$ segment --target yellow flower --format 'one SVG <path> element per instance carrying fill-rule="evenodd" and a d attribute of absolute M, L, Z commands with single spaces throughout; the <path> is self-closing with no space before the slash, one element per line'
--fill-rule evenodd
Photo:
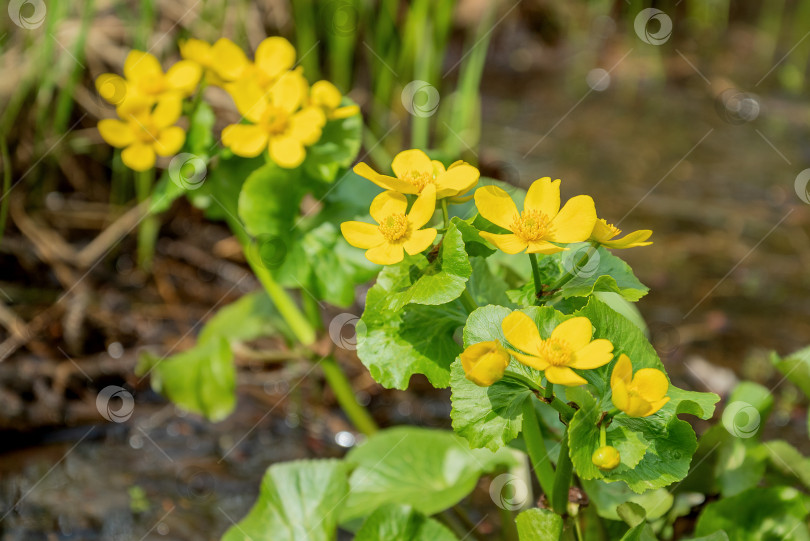
<path fill-rule="evenodd" d="M 314 144 L 320 139 L 326 119 L 321 107 L 309 106 L 299 110 L 305 96 L 307 85 L 300 71 L 291 71 L 284 74 L 266 93 L 251 81 L 234 84 L 230 90 L 239 112 L 253 124 L 235 124 L 227 126 L 222 133 L 222 143 L 237 155 L 244 157 L 255 157 L 267 149 L 273 161 L 280 166 L 286 168 L 295 168 L 303 162 L 306 156 L 305 147 Z"/>
<path fill-rule="evenodd" d="M 148 53 L 132 49 L 127 56 L 124 66 L 124 78 L 114 74 L 103 74 L 96 79 L 96 87 L 99 93 L 104 99 L 118 107 L 119 116 L 123 116 L 129 113 L 149 108 L 165 94 L 175 94 L 185 98 L 193 93 L 201 77 L 200 65 L 187 60 L 179 61 L 164 73 L 156 57 Z"/>
<path fill-rule="evenodd" d="M 466 378 L 480 386 L 490 386 L 501 379 L 510 361 L 510 355 L 498 341 L 489 341 L 470 345 L 459 355 Z"/>
<path fill-rule="evenodd" d="M 333 120 L 347 118 L 359 114 L 360 110 L 357 105 L 340 106 L 342 96 L 339 90 L 332 83 L 322 80 L 313 84 L 310 90 L 310 103 L 323 109 L 328 119 Z"/>
<path fill-rule="evenodd" d="M 250 70 L 250 62 L 240 47 L 227 38 L 221 38 L 212 45 L 204 41 L 196 39 L 190 39 L 180 44 L 180 53 L 183 58 L 196 63 L 207 70 L 207 75 L 208 82 L 221 86 L 229 82 L 234 82 Z"/>
<path fill-rule="evenodd" d="M 496 186 L 488 186 L 480 188 L 475 192 L 475 202 L 479 212 L 485 219 L 511 232 L 507 234 L 497 234 L 486 232 L 479 233 L 501 250 L 510 254 L 516 254 L 524 250 L 528 253 L 552 254 L 565 249 L 551 243 L 574 243 L 586 240 L 592 232 L 596 218 L 595 206 L 591 197 L 583 195 L 573 197 L 560 210 L 560 180 L 551 181 L 548 176 L 533 182 L 526 195 L 523 212 L 518 212 L 516 205 L 506 191 Z"/>
<path fill-rule="evenodd" d="M 566 320 L 555 328 L 548 339 L 542 339 L 536 325 L 530 317 L 519 311 L 514 311 L 502 321 L 504 335 L 512 346 L 518 348 L 521 352 L 510 351 L 522 364 L 544 372 L 547 380 L 552 383 L 570 386 L 577 386 L 587 383 L 585 379 L 575 373 L 573 369 L 585 370 L 599 368 L 612 360 L 613 343 L 605 339 L 592 340 L 592 325 L 587 317 L 576 317 Z"/>
<path fill-rule="evenodd" d="M 480 174 L 476 168 L 465 162 L 459 160 L 446 169 L 440 161 L 432 160 L 418 148 L 399 152 L 391 164 L 395 177 L 379 174 L 366 164 L 362 162 L 356 165 L 353 170 L 357 174 L 373 182 L 384 189 L 396 191 L 405 194 L 419 194 L 429 185 L 435 186 L 437 199 L 456 196 L 464 193 L 472 188 L 477 184 Z"/>
<path fill-rule="evenodd" d="M 617 449 L 611 446 L 606 445 L 596 449 L 592 455 L 592 463 L 602 470 L 611 470 L 616 468 L 620 462 L 620 455 Z"/>
<path fill-rule="evenodd" d="M 633 375 L 632 363 L 627 355 L 622 354 L 614 367 L 611 377 L 612 401 L 616 407 L 631 417 L 644 417 L 654 414 L 670 400 L 666 395 L 668 388 L 668 380 L 662 371 L 651 368 L 642 368 Z"/>
<path fill-rule="evenodd" d="M 595 241 L 606 247 L 618 249 L 628 248 L 651 245 L 653 242 L 645 242 L 652 234 L 652 230 L 639 230 L 625 235 L 622 239 L 610 240 L 619 235 L 623 232 L 613 225 L 608 223 L 603 219 L 598 219 L 595 224 L 589 240 Z"/>
<path fill-rule="evenodd" d="M 393 191 L 387 191 L 380 194 L 373 200 L 370 209 L 371 216 L 379 225 L 353 221 L 341 223 L 341 230 L 347 241 L 353 246 L 367 250 L 365 255 L 371 262 L 382 265 L 396 264 L 404 259 L 404 252 L 413 255 L 420 253 L 431 246 L 437 234 L 436 228 L 421 229 L 431 218 L 435 212 L 436 198 L 435 188 L 429 185 L 418 197 L 407 215 L 407 200 L 405 196 Z"/>
<path fill-rule="evenodd" d="M 159 100 L 153 111 L 145 110 L 127 115 L 123 120 L 115 119 L 103 119 L 98 122 L 98 129 L 103 139 L 113 147 L 124 149 L 121 154 L 122 161 L 128 167 L 137 171 L 146 171 L 154 166 L 157 154 L 163 156 L 169 156 L 178 152 L 185 141 L 185 133 L 183 129 L 173 125 L 179 118 L 181 111 L 181 100 L 175 96 L 167 96 Z"/>

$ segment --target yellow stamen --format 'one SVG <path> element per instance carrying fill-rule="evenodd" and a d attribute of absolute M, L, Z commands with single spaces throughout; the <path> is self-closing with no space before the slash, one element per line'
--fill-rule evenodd
<path fill-rule="evenodd" d="M 518 216 L 516 216 L 511 226 L 511 230 L 520 238 L 524 241 L 537 241 L 548 237 L 552 229 L 550 224 L 551 220 L 546 214 L 536 210 L 525 210 Z"/>
<path fill-rule="evenodd" d="M 260 124 L 269 134 L 281 134 L 287 129 L 289 118 L 288 114 L 282 109 L 270 106 L 269 106 L 263 115 Z"/>
<path fill-rule="evenodd" d="M 622 230 L 618 228 L 612 224 L 607 223 L 605 219 L 600 219 L 600 220 L 610 231 L 610 238 L 612 238 L 621 234 Z"/>
<path fill-rule="evenodd" d="M 570 347 L 564 340 L 553 339 L 543 340 L 538 347 L 539 351 L 539 357 L 546 361 L 553 366 L 568 366 L 573 359 L 573 353 Z"/>
<path fill-rule="evenodd" d="M 408 232 L 409 225 L 406 216 L 403 214 L 393 214 L 380 221 L 379 230 L 386 239 L 391 242 L 395 242 L 405 237 Z"/>
<path fill-rule="evenodd" d="M 405 180 L 415 186 L 420 192 L 427 184 L 435 182 L 435 178 L 432 174 L 416 171 L 409 171 L 403 180 Z"/>

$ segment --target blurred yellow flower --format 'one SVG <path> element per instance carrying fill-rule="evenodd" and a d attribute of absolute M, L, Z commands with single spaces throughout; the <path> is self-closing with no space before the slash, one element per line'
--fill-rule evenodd
<path fill-rule="evenodd" d="M 627 355 L 621 354 L 613 370 L 611 377 L 612 401 L 617 408 L 632 417 L 644 417 L 654 414 L 670 400 L 666 395 L 669 383 L 663 371 L 651 368 L 642 368 L 633 374 L 632 363 Z"/>
<path fill-rule="evenodd" d="M 607 444 L 596 449 L 592 455 L 592 463 L 602 470 L 611 470 L 616 468 L 620 463 L 620 454 L 616 448 Z"/>
<path fill-rule="evenodd" d="M 401 151 L 394 159 L 391 166 L 396 177 L 379 174 L 364 162 L 358 163 L 353 169 L 355 173 L 373 182 L 384 189 L 396 191 L 405 194 L 420 194 L 429 184 L 436 188 L 436 195 L 438 199 L 460 195 L 471 189 L 477 184 L 480 175 L 479 170 L 464 161 L 457 161 L 446 169 L 442 163 L 435 160 L 431 161 L 425 153 L 417 149 Z"/>
<path fill-rule="evenodd" d="M 181 115 L 181 100 L 175 96 L 166 96 L 157 102 L 153 110 L 143 110 L 129 114 L 123 119 L 103 119 L 98 122 L 98 129 L 103 139 L 113 147 L 124 149 L 121 154 L 122 161 L 128 167 L 137 171 L 144 171 L 153 167 L 156 160 L 156 154 L 162 156 L 171 156 L 179 151 L 185 140 L 185 133 L 183 129 L 173 125 Z"/>
<path fill-rule="evenodd" d="M 222 86 L 227 83 L 236 81 L 250 70 L 250 62 L 241 48 L 227 38 L 221 38 L 212 45 L 204 41 L 196 39 L 190 39 L 180 44 L 180 53 L 183 58 L 196 63 L 206 69 L 206 77 L 209 83 Z"/>
<path fill-rule="evenodd" d="M 652 234 L 652 230 L 639 230 L 625 235 L 622 239 L 610 240 L 622 233 L 622 231 L 613 225 L 608 223 L 603 219 L 598 219 L 595 224 L 589 240 L 595 241 L 608 248 L 621 249 L 651 245 L 653 242 L 645 242 Z"/>
<path fill-rule="evenodd" d="M 498 341 L 487 341 L 468 346 L 459 356 L 467 379 L 480 386 L 490 386 L 501 379 L 510 361 L 510 355 Z"/>
<path fill-rule="evenodd" d="M 347 118 L 359 114 L 360 110 L 357 105 L 349 105 L 341 107 L 342 96 L 339 90 L 330 82 L 322 80 L 313 84 L 310 90 L 310 100 L 311 104 L 321 107 L 324 111 L 328 119 L 333 120 Z"/>
<path fill-rule="evenodd" d="M 371 216 L 379 225 L 353 221 L 341 223 L 341 230 L 348 243 L 358 248 L 366 249 L 366 256 L 371 262 L 382 265 L 396 264 L 404 259 L 404 252 L 413 255 L 420 253 L 431 246 L 437 234 L 437 230 L 433 228 L 420 229 L 431 219 L 435 211 L 436 201 L 436 188 L 431 185 L 423 190 L 407 213 L 407 199 L 403 194 L 392 191 L 387 191 L 380 194 L 373 200 L 370 209 Z"/>
<path fill-rule="evenodd" d="M 593 331 L 590 320 L 585 317 L 574 317 L 563 322 L 554 329 L 548 339 L 542 338 L 536 325 L 530 317 L 519 311 L 514 311 L 503 320 L 502 325 L 504 335 L 510 344 L 522 352 L 510 351 L 522 364 L 544 372 L 547 380 L 552 383 L 570 386 L 577 386 L 587 383 L 585 379 L 575 373 L 573 369 L 587 370 L 597 368 L 609 363 L 612 359 L 613 344 L 605 339 L 591 340 Z"/>
<path fill-rule="evenodd" d="M 307 106 L 299 110 L 306 96 L 307 85 L 300 70 L 285 72 L 267 92 L 251 81 L 244 81 L 231 86 L 230 91 L 238 110 L 251 124 L 231 124 L 222 131 L 222 143 L 237 155 L 244 157 L 255 157 L 267 149 L 273 161 L 280 166 L 286 168 L 295 168 L 303 162 L 306 156 L 306 147 L 315 143 L 320 139 L 326 118 L 322 109 L 315 106 Z"/>
<path fill-rule="evenodd" d="M 507 234 L 497 234 L 483 231 L 479 234 L 488 240 L 501 250 L 510 254 L 515 254 L 524 250 L 528 253 L 552 254 L 565 249 L 551 243 L 573 243 L 587 240 L 593 230 L 596 217 L 594 202 L 591 197 L 584 195 L 573 197 L 560 210 L 560 179 L 553 181 L 548 176 L 533 182 L 526 195 L 523 212 L 518 212 L 516 205 L 506 191 L 496 186 L 485 186 L 475 191 L 475 202 L 479 212 L 485 219 L 511 232 Z"/>

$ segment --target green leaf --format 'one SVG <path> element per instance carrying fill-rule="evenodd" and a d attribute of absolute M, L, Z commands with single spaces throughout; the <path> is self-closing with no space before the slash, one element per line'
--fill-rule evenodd
<path fill-rule="evenodd" d="M 665 515 L 673 506 L 675 497 L 666 489 L 651 490 L 640 494 L 634 492 L 624 483 L 618 483 L 614 482 L 608 483 L 602 480 L 582 480 L 582 485 L 590 500 L 595 506 L 599 516 L 612 520 L 621 520 L 617 508 L 624 503 L 631 502 L 641 506 L 644 510 L 647 518 L 651 520 L 655 520 Z"/>
<path fill-rule="evenodd" d="M 711 534 L 697 538 L 688 538 L 683 541 L 729 541 L 729 536 L 723 531 L 718 531 Z"/>
<path fill-rule="evenodd" d="M 698 519 L 695 531 L 695 536 L 706 536 L 719 530 L 727 533 L 729 538 L 735 541 L 766 541 L 786 539 L 793 541 L 808 541 L 810 534 L 804 521 L 808 514 L 808 497 L 794 489 L 789 487 L 756 487 L 729 498 L 710 503 L 706 506 Z"/>
<path fill-rule="evenodd" d="M 440 523 L 414 510 L 411 506 L 394 504 L 388 504 L 380 507 L 369 516 L 355 536 L 354 541 L 457 541 L 457 537 Z"/>
<path fill-rule="evenodd" d="M 810 346 L 793 353 L 783 359 L 775 352 L 771 354 L 771 359 L 773 363 L 789 380 L 800 388 L 807 397 L 810 397 Z"/>
<path fill-rule="evenodd" d="M 810 488 L 810 459 L 806 458 L 794 447 L 786 441 L 778 440 L 772 440 L 762 444 L 763 449 L 767 452 L 768 459 L 770 459 L 771 467 L 786 477 L 792 478 L 804 485 L 806 488 Z"/>
<path fill-rule="evenodd" d="M 350 477 L 351 491 L 341 516 L 341 521 L 345 522 L 370 513 L 381 505 L 392 503 L 409 505 L 425 515 L 432 515 L 456 504 L 473 490 L 480 476 L 502 465 L 512 465 L 513 460 L 510 454 L 498 455 L 483 449 L 471 450 L 464 440 L 447 431 L 410 427 L 400 427 L 381 431 L 370 437 L 366 443 L 352 450 L 345 460 L 356 467 Z"/>
<path fill-rule="evenodd" d="M 334 541 L 336 534 L 338 513 L 349 492 L 347 477 L 348 466 L 343 462 L 336 460 L 304 460 L 276 464 L 268 468 L 263 479 L 258 500 L 247 516 L 225 533 L 222 541 Z"/>
<path fill-rule="evenodd" d="M 465 244 L 465 249 L 470 257 L 481 257 L 485 258 L 493 254 L 496 250 L 490 247 L 486 240 L 480 236 L 480 232 L 472 223 L 474 219 L 464 220 L 455 215 L 450 221 L 459 231 Z"/>
<path fill-rule="evenodd" d="M 516 517 L 516 522 L 520 541 L 557 541 L 561 538 L 563 525 L 563 519 L 551 511 L 546 509 L 533 508 L 522 512 Z"/>
<path fill-rule="evenodd" d="M 360 149 L 361 144 L 363 124 L 361 115 L 357 114 L 344 119 L 331 120 L 325 125 L 320 139 L 315 145 L 308 147 L 306 157 L 301 167 L 306 175 L 319 181 L 331 183 L 335 181 L 341 171 L 349 167 L 355 159 Z M 344 97 L 342 105 L 351 105 L 354 103 L 349 99 Z"/>
<path fill-rule="evenodd" d="M 231 155 L 230 157 L 220 155 L 216 161 L 209 164 L 206 179 L 197 189 L 187 192 L 187 196 L 194 206 L 204 210 L 207 218 L 215 220 L 237 220 L 239 196 L 243 185 L 248 176 L 265 164 L 263 156 L 249 159 Z"/>
<path fill-rule="evenodd" d="M 265 336 L 269 336 L 280 331 L 288 336 L 292 335 L 285 322 L 266 293 L 262 290 L 246 294 L 236 301 L 223 307 L 209 320 L 205 324 L 198 337 L 199 343 L 220 338 L 227 338 L 229 342 L 248 341 Z"/>
<path fill-rule="evenodd" d="M 297 214 L 302 196 L 300 171 L 296 169 L 284 169 L 272 163 L 268 163 L 252 172 L 246 179 L 239 195 L 238 212 L 248 232 L 254 236 L 265 235 L 285 239 L 289 237 Z"/>
<path fill-rule="evenodd" d="M 728 437 L 717 449 L 717 460 L 715 464 L 715 476 L 717 484 L 723 497 L 729 497 L 754 487 L 759 484 L 764 475 L 766 467 L 767 450 L 753 440 L 744 440 L 732 437 Z M 748 443 L 753 441 L 753 445 Z"/>
<path fill-rule="evenodd" d="M 200 343 L 186 351 L 168 358 L 160 358 L 148 353 L 143 353 L 136 370 L 138 374 L 150 373 L 152 389 L 162 394 L 178 406 L 188 411 L 203 415 L 210 420 L 219 421 L 228 416 L 235 406 L 235 369 L 230 345 L 225 338 L 219 338 Z"/>
<path fill-rule="evenodd" d="M 561 294 L 564 299 L 575 296 L 588 296 L 595 292 L 614 292 L 619 294 L 628 301 L 636 302 L 650 290 L 635 277 L 631 268 L 621 259 L 613 255 L 605 247 L 600 247 L 582 268 L 576 267 L 580 257 L 587 254 L 588 243 L 569 245 L 569 250 L 546 257 L 557 259 L 562 269 L 571 269 L 576 271 L 575 276 L 562 287 Z"/>
<path fill-rule="evenodd" d="M 505 306 L 511 304 L 507 296 L 505 283 L 500 279 L 494 276 L 491 271 L 489 265 L 485 259 L 481 257 L 472 257 L 470 261 L 472 268 L 472 274 L 467 284 L 467 287 L 471 295 L 478 305 L 483 306 L 491 304 Z"/>

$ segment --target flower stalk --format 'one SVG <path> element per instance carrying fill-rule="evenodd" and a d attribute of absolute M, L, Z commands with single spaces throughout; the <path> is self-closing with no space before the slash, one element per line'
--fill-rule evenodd
<path fill-rule="evenodd" d="M 522 430 L 528 453 L 534 471 L 540 485 L 547 498 L 551 501 L 553 498 L 553 490 L 555 483 L 555 474 L 548 458 L 548 452 L 545 445 L 534 408 L 534 401 L 530 396 L 523 404 L 523 421 Z"/>
<path fill-rule="evenodd" d="M 145 271 L 149 271 L 152 266 L 156 241 L 159 231 L 159 222 L 157 217 L 149 212 L 141 221 L 138 225 L 137 246 L 137 258 L 139 267 Z M 149 169 L 144 171 L 137 171 L 135 184 L 138 203 L 142 203 L 149 198 L 151 193 L 153 180 L 153 169 Z"/>

